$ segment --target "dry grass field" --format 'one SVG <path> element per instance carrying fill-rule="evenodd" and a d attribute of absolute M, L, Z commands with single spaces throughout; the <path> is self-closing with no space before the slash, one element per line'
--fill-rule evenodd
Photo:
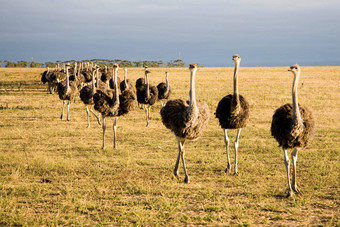
<path fill-rule="evenodd" d="M 112 119 L 107 118 L 106 149 L 101 149 L 102 129 L 92 116 L 91 127 L 87 129 L 86 110 L 79 98 L 70 107 L 70 121 L 60 121 L 62 103 L 56 94 L 47 94 L 46 87 L 40 81 L 42 69 L 0 69 L 0 226 L 29 226 L 52 225 L 98 226 L 121 225 L 154 226 L 160 225 L 179 226 L 194 226 L 198 225 L 219 226 L 229 225 L 242 226 L 254 225 L 281 226 L 340 226 L 340 176 L 340 67 L 303 67 L 299 84 L 299 102 L 313 111 L 317 127 L 315 137 L 310 146 L 299 154 L 297 165 L 298 171 L 298 184 L 303 193 L 288 199 L 284 198 L 287 188 L 283 153 L 270 133 L 271 116 L 276 108 L 291 101 L 291 88 L 293 76 L 286 67 L 240 67 L 239 90 L 250 102 L 251 111 L 249 123 L 241 133 L 239 153 L 239 176 L 224 173 L 226 157 L 222 131 L 214 114 L 217 104 L 222 97 L 232 92 L 233 68 L 199 68 L 196 77 L 196 97 L 207 102 L 211 112 L 208 126 L 199 141 L 186 143 L 186 162 L 191 182 L 187 184 L 183 183 L 184 175 L 181 165 L 179 180 L 172 175 L 177 155 L 177 144 L 172 133 L 162 125 L 159 112 L 160 102 L 152 108 L 150 126 L 146 129 L 145 112 L 137 107 L 129 114 L 120 118 L 118 122 L 118 149 L 112 150 Z M 189 78 L 189 68 L 151 68 L 150 81 L 154 86 L 164 80 L 165 70 L 170 72 L 169 78 L 173 91 L 172 98 L 188 98 Z M 128 71 L 129 78 L 133 80 L 143 76 L 143 69 L 135 68 Z M 233 142 L 237 131 L 233 130 L 228 132 Z M 119 76 L 123 79 L 123 70 L 119 69 Z M 231 158 L 233 163 L 233 148 L 231 148 Z"/>

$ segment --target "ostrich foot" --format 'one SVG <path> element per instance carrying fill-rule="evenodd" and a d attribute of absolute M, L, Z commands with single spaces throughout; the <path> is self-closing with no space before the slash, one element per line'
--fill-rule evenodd
<path fill-rule="evenodd" d="M 233 175 L 238 176 L 239 174 L 239 172 L 237 171 L 233 173 L 235 174 Z"/>
<path fill-rule="evenodd" d="M 225 170 L 225 173 L 227 173 L 231 171 L 231 164 L 229 163 L 228 162 L 227 167 Z"/>
<path fill-rule="evenodd" d="M 190 176 L 186 176 L 184 180 L 185 183 L 189 183 L 190 182 L 189 177 Z"/>
<path fill-rule="evenodd" d="M 174 170 L 174 176 L 178 178 L 179 177 L 179 173 L 178 175 L 179 171 L 178 170 Z"/>
<path fill-rule="evenodd" d="M 285 198 L 289 198 L 293 196 L 293 194 L 294 194 L 292 190 L 288 190 L 288 192 L 286 196 L 285 197 Z"/>
<path fill-rule="evenodd" d="M 301 190 L 296 186 L 294 188 L 293 186 L 293 191 L 297 194 L 302 194 Z"/>

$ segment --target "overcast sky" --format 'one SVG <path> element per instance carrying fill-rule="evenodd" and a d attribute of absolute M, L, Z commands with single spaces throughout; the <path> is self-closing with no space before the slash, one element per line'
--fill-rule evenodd
<path fill-rule="evenodd" d="M 302 65 L 340 65 L 340 0 L 202 0 L 54 0 L 0 0 L 0 60 L 16 61 L 21 60 L 30 61 L 32 56 L 36 62 L 92 59 L 96 58 L 137 60 L 162 60 L 166 62 L 180 57 L 186 64 L 193 62 L 206 66 L 233 66 L 231 58 L 232 54 L 241 54 L 243 66 L 284 66 L 298 63 Z"/>

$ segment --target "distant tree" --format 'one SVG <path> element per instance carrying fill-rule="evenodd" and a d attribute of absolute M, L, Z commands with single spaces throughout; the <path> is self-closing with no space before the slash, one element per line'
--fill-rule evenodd
<path fill-rule="evenodd" d="M 57 64 L 53 62 L 45 62 L 45 65 L 46 67 L 55 68 L 57 67 Z"/>
<path fill-rule="evenodd" d="M 5 61 L 5 67 L 7 68 L 11 68 L 16 67 L 16 63 L 5 60 L 4 63 Z"/>
<path fill-rule="evenodd" d="M 16 65 L 16 67 L 25 68 L 29 67 L 28 66 L 28 62 L 26 61 L 18 61 Z"/>
<path fill-rule="evenodd" d="M 40 68 L 42 65 L 42 63 L 37 62 L 33 62 L 33 60 L 30 64 L 30 67 L 33 68 Z"/>
<path fill-rule="evenodd" d="M 134 62 L 133 62 L 136 68 L 137 67 L 143 67 L 143 62 L 141 61 L 136 61 Z"/>
<path fill-rule="evenodd" d="M 120 67 L 134 67 L 134 66 L 133 62 L 126 60 L 124 60 L 120 63 Z"/>
<path fill-rule="evenodd" d="M 0 69 L 2 66 L 2 61 L 0 61 Z"/>
<path fill-rule="evenodd" d="M 168 63 L 168 67 L 184 67 L 185 65 L 183 61 L 184 60 L 178 59 L 177 60 L 173 60 L 169 62 Z"/>

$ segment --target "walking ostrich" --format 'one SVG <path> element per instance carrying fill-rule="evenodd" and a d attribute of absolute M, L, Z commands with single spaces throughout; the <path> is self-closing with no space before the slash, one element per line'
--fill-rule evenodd
<path fill-rule="evenodd" d="M 249 105 L 247 101 L 243 96 L 239 94 L 238 89 L 238 75 L 241 58 L 239 55 L 234 55 L 233 60 L 235 63 L 233 82 L 233 94 L 230 94 L 222 98 L 218 104 L 215 115 L 219 120 L 220 125 L 224 132 L 224 139 L 226 147 L 227 159 L 227 167 L 225 170 L 226 173 L 231 170 L 231 166 L 229 154 L 229 146 L 230 140 L 227 134 L 227 129 L 237 129 L 237 132 L 235 140 L 233 144 L 235 152 L 235 169 L 234 174 L 238 176 L 238 170 L 237 166 L 238 156 L 239 138 L 241 131 L 246 125 L 249 118 Z"/>
<path fill-rule="evenodd" d="M 117 147 L 116 142 L 116 134 L 118 117 L 128 113 L 132 109 L 135 100 L 135 96 L 131 90 L 126 90 L 119 95 L 117 80 L 117 74 L 119 66 L 118 64 L 114 64 L 113 69 L 114 67 L 114 90 L 108 90 L 104 91 L 100 90 L 97 90 L 93 97 L 95 110 L 101 113 L 102 117 L 103 141 L 102 149 L 106 148 L 105 147 L 105 134 L 106 126 L 105 117 L 116 117 L 113 125 L 114 136 L 114 140 L 113 145 L 114 149 Z"/>
<path fill-rule="evenodd" d="M 162 82 L 157 85 L 158 95 L 158 99 L 160 100 L 162 108 L 165 105 L 162 100 L 165 100 L 165 103 L 168 100 L 171 94 L 171 88 L 169 84 L 168 77 L 168 72 L 165 72 L 166 78 L 166 83 Z"/>
<path fill-rule="evenodd" d="M 273 137 L 277 140 L 284 153 L 284 163 L 286 168 L 288 184 L 288 193 L 285 197 L 291 197 L 294 193 L 301 193 L 297 186 L 296 173 L 296 169 L 297 155 L 299 151 L 307 146 L 313 138 L 315 129 L 315 124 L 312 112 L 307 108 L 303 106 L 298 103 L 298 93 L 297 95 L 298 82 L 300 75 L 301 70 L 299 65 L 295 64 L 288 69 L 294 74 L 292 89 L 292 104 L 288 103 L 278 108 L 275 112 L 272 119 L 271 129 L 271 133 Z M 291 185 L 290 178 L 290 160 L 287 153 L 287 148 L 293 148 L 291 155 L 293 162 L 292 183 Z"/>
<path fill-rule="evenodd" d="M 67 64 L 66 67 L 66 81 L 63 81 L 57 84 L 57 88 L 58 94 L 60 99 L 63 100 L 63 104 L 62 111 L 60 119 L 63 119 L 64 109 L 65 102 L 66 100 L 68 101 L 67 106 L 67 121 L 69 121 L 69 110 L 70 102 L 76 95 L 78 91 L 78 83 L 77 85 L 76 81 L 72 82 L 70 82 L 69 77 L 69 68 L 70 64 Z"/>
<path fill-rule="evenodd" d="M 94 77 L 95 77 L 96 72 L 97 71 L 93 70 L 92 75 L 92 84 L 90 85 L 84 86 L 80 91 L 80 97 L 83 103 L 85 104 L 86 108 L 88 125 L 87 128 L 91 127 L 90 126 L 89 110 L 95 116 L 97 120 L 99 125 L 101 124 L 100 122 L 100 118 L 95 114 L 92 108 L 94 104 L 93 97 L 96 92 L 95 81 Z"/>
<path fill-rule="evenodd" d="M 162 119 L 162 121 L 166 128 L 170 129 L 174 134 L 178 143 L 178 147 L 179 151 L 174 170 L 174 175 L 178 178 L 178 169 L 180 157 L 182 160 L 185 176 L 184 182 L 187 183 L 189 182 L 189 177 L 187 173 L 184 156 L 185 152 L 184 149 L 184 145 L 185 141 L 190 140 L 196 140 L 200 135 L 207 124 L 209 119 L 209 110 L 208 106 L 205 102 L 198 100 L 197 102 L 195 95 L 195 74 L 197 70 L 197 64 L 193 63 L 189 65 L 190 73 L 190 90 L 189 92 L 190 100 L 186 101 L 187 100 L 179 99 L 169 100 L 160 112 Z"/>
<path fill-rule="evenodd" d="M 145 109 L 147 125 L 145 126 L 149 126 L 150 113 L 151 107 L 157 100 L 158 96 L 158 91 L 156 87 L 149 84 L 148 74 L 150 73 L 147 69 L 145 72 L 145 78 L 146 84 L 142 85 L 137 91 L 137 99 L 139 103 L 144 104 L 144 109 Z"/>

